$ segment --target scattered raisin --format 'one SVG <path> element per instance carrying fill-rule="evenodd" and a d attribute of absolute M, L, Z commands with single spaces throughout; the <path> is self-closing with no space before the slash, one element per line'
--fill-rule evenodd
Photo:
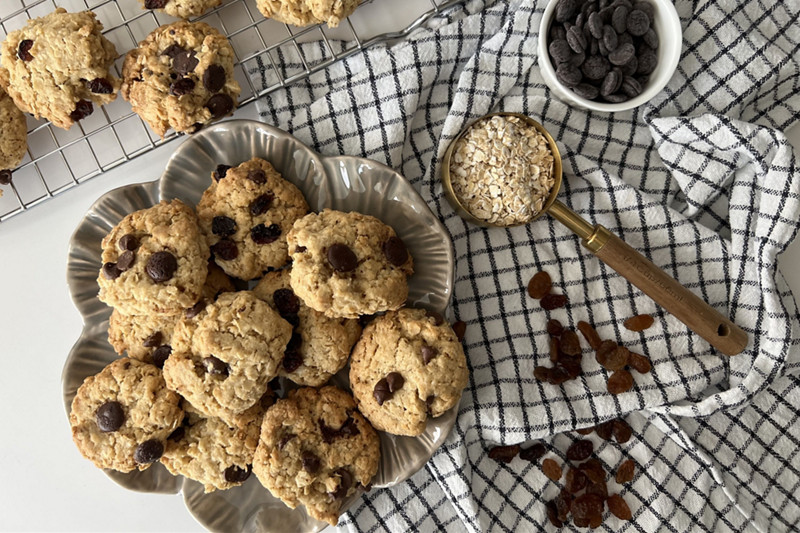
<path fill-rule="evenodd" d="M 616 395 L 629 391 L 633 385 L 633 380 L 632 375 L 625 369 L 615 371 L 609 378 L 607 384 L 607 389 L 609 393 Z"/>
<path fill-rule="evenodd" d="M 585 488 L 589 480 L 583 472 L 576 468 L 570 468 L 566 475 L 565 484 L 565 489 L 571 493 L 576 494 Z"/>
<path fill-rule="evenodd" d="M 613 421 L 609 421 L 598 425 L 594 428 L 596 432 L 603 440 L 610 441 L 612 438 L 613 425 Z"/>
<path fill-rule="evenodd" d="M 520 451 L 519 455 L 521 459 L 532 462 L 538 460 L 546 454 L 547 450 L 544 444 L 540 443 L 536 443 L 531 446 Z"/>
<path fill-rule="evenodd" d="M 549 383 L 556 385 L 560 385 L 566 381 L 572 378 L 571 372 L 564 365 L 560 365 L 553 368 L 550 372 L 549 379 Z"/>
<path fill-rule="evenodd" d="M 618 346 L 613 350 L 611 351 L 605 359 L 602 365 L 605 368 L 612 371 L 617 371 L 623 369 L 628 362 L 630 354 L 630 352 L 625 346 Z"/>
<path fill-rule="evenodd" d="M 575 356 L 580 355 L 581 353 L 580 341 L 574 330 L 567 330 L 563 332 L 560 341 L 560 348 L 562 353 Z"/>
<path fill-rule="evenodd" d="M 569 447 L 566 453 L 566 458 L 571 461 L 582 461 L 590 457 L 594 448 L 593 442 L 589 440 L 577 440 Z"/>
<path fill-rule="evenodd" d="M 528 293 L 532 299 L 541 299 L 549 293 L 552 287 L 552 281 L 550 275 L 544 271 L 540 271 L 533 276 L 529 282 L 528 287 Z"/>
<path fill-rule="evenodd" d="M 567 521 L 570 511 L 573 499 L 572 494 L 565 489 L 563 489 L 556 498 L 555 502 L 559 520 L 563 521 Z"/>
<path fill-rule="evenodd" d="M 583 435 L 588 435 L 594 432 L 594 427 L 589 427 L 585 428 L 577 429 L 575 431 L 580 434 Z"/>
<path fill-rule="evenodd" d="M 578 329 L 582 334 L 592 349 L 597 350 L 601 346 L 602 341 L 599 335 L 593 326 L 592 326 L 587 322 L 583 321 L 579 321 L 577 325 Z"/>
<path fill-rule="evenodd" d="M 605 480 L 595 483 L 591 483 L 587 485 L 585 494 L 593 494 L 599 496 L 603 500 L 607 499 L 608 495 L 607 484 Z"/>
<path fill-rule="evenodd" d="M 607 504 L 610 512 L 619 519 L 626 521 L 631 520 L 632 516 L 631 510 L 623 498 L 618 494 L 612 494 L 607 500 Z"/>
<path fill-rule="evenodd" d="M 572 513 L 576 519 L 592 520 L 590 519 L 596 515 L 602 515 L 603 511 L 603 498 L 595 494 L 590 493 L 586 493 L 577 497 L 572 504 Z"/>
<path fill-rule="evenodd" d="M 580 464 L 579 468 L 592 483 L 600 483 L 605 481 L 606 473 L 600 461 L 594 457 Z"/>
<path fill-rule="evenodd" d="M 608 356 L 613 350 L 617 348 L 617 343 L 611 340 L 604 340 L 597 349 L 596 356 L 597 362 L 603 366 L 605 366 L 605 362 Z"/>
<path fill-rule="evenodd" d="M 631 352 L 629 357 L 628 364 L 631 368 L 642 374 L 649 373 L 652 367 L 649 359 L 637 353 Z"/>
<path fill-rule="evenodd" d="M 551 336 L 549 346 L 550 352 L 549 350 L 550 361 L 554 363 L 558 362 L 559 358 L 560 344 L 559 339 Z"/>
<path fill-rule="evenodd" d="M 617 419 L 613 421 L 612 428 L 612 432 L 614 437 L 618 443 L 625 443 L 631 438 L 632 434 L 632 429 L 626 421 L 622 419 Z"/>
<path fill-rule="evenodd" d="M 533 374 L 535 379 L 539 381 L 548 382 L 550 381 L 551 368 L 543 366 L 538 366 L 534 368 L 534 372 Z"/>
<path fill-rule="evenodd" d="M 542 308 L 549 311 L 554 309 L 561 308 L 565 306 L 567 302 L 567 298 L 565 295 L 561 294 L 548 293 L 540 300 Z"/>
<path fill-rule="evenodd" d="M 545 505 L 548 518 L 552 524 L 556 527 L 560 528 L 564 525 L 562 521 L 558 518 L 558 510 L 555 501 L 547 501 Z"/>
<path fill-rule="evenodd" d="M 631 331 L 637 332 L 642 331 L 652 326 L 654 322 L 654 318 L 650 315 L 646 314 L 641 314 L 632 317 L 624 321 L 623 326 L 627 329 Z"/>
<path fill-rule="evenodd" d="M 616 473 L 615 479 L 618 484 L 626 483 L 632 481 L 634 477 L 635 468 L 635 464 L 633 460 L 628 459 L 619 466 Z"/>
<path fill-rule="evenodd" d="M 495 460 L 508 464 L 520 453 L 520 447 L 517 443 L 516 445 L 496 446 L 489 450 L 489 457 Z"/>
<path fill-rule="evenodd" d="M 543 472 L 547 477 L 553 481 L 558 481 L 561 477 L 562 473 L 562 469 L 555 460 L 547 458 L 543 461 L 541 467 Z"/>
<path fill-rule="evenodd" d="M 546 327 L 548 334 L 554 337 L 560 337 L 563 332 L 563 327 L 560 321 L 556 319 L 549 319 Z"/>

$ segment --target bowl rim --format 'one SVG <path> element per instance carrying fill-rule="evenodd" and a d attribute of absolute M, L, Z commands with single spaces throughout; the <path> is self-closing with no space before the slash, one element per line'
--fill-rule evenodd
<path fill-rule="evenodd" d="M 682 46 L 676 47 L 673 54 L 664 58 L 659 57 L 660 63 L 654 73 L 659 72 L 663 73 L 658 78 L 663 77 L 663 81 L 657 84 L 652 84 L 635 97 L 622 103 L 609 103 L 593 101 L 579 96 L 571 89 L 560 83 L 555 75 L 555 69 L 548 53 L 549 27 L 554 17 L 555 9 L 560 0 L 550 0 L 545 8 L 540 21 L 538 39 L 538 64 L 542 73 L 542 78 L 546 85 L 557 84 L 558 91 L 551 88 L 556 97 L 571 105 L 576 105 L 588 110 L 606 112 L 615 112 L 631 110 L 646 103 L 663 90 L 676 71 L 682 52 Z M 666 25 L 670 27 L 672 35 L 678 34 L 681 44 L 683 37 L 681 24 L 675 5 L 668 0 L 646 0 L 652 1 Z"/>

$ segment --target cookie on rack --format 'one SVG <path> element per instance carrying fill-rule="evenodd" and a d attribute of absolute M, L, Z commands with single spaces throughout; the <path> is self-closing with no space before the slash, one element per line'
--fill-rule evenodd
<path fill-rule="evenodd" d="M 109 342 L 118 354 L 126 353 L 129 357 L 153 364 L 159 368 L 163 368 L 163 364 L 172 351 L 171 340 L 174 329 L 181 317 L 186 316 L 190 318 L 196 313 L 194 306 L 181 313 L 169 315 L 127 315 L 115 308 L 110 317 L 108 334 Z M 208 264 L 208 275 L 202 290 L 201 304 L 215 300 L 220 293 L 234 291 L 235 287 L 228 276 L 218 267 L 212 263 Z"/>
<path fill-rule="evenodd" d="M 70 13 L 58 7 L 53 13 L 28 21 L 26 26 L 7 35 L 0 51 L 0 83 L 21 110 L 49 120 L 56 126 L 66 129 L 93 112 L 94 104 L 103 105 L 114 100 L 120 87 L 120 80 L 108 72 L 117 57 L 115 46 L 101 34 L 103 26 L 92 11 Z"/>
<path fill-rule="evenodd" d="M 273 403 L 274 397 L 270 392 L 248 410 L 234 417 L 231 423 L 215 417 L 207 417 L 193 407 L 188 402 L 184 402 L 185 416 L 182 425 L 168 437 L 161 461 L 173 475 L 182 475 L 203 484 L 206 493 L 218 490 L 226 490 L 239 485 L 248 479 L 251 473 L 253 459 L 259 439 L 261 425 L 265 409 Z"/>
<path fill-rule="evenodd" d="M 302 388 L 291 391 L 286 399 L 280 399 L 265 413 L 259 442 L 253 462 L 253 471 L 264 486 L 292 509 L 304 504 L 309 515 L 335 526 L 342 509 L 342 504 L 356 492 L 368 486 L 377 471 L 380 459 L 379 436 L 358 411 L 351 395 L 333 386 L 321 388 Z"/>
<path fill-rule="evenodd" d="M 428 417 L 438 417 L 457 404 L 468 381 L 469 376 L 462 344 L 450 326 L 438 316 L 421 309 L 404 308 L 378 317 L 365 328 L 353 351 L 350 363 L 350 384 L 360 410 L 376 429 L 399 435 L 417 436 L 424 431 Z"/>
<path fill-rule="evenodd" d="M 170 127 L 178 132 L 196 132 L 208 123 L 234 113 L 241 88 L 234 77 L 234 51 L 227 39 L 217 30 L 202 22 L 179 21 L 156 28 L 135 49 L 128 52 L 123 65 L 123 81 L 121 91 L 123 98 L 131 103 L 132 108 L 162 138 Z"/>
<path fill-rule="evenodd" d="M 354 212 L 348 213 L 326 209 L 318 214 L 309 214 L 296 222 L 287 237 L 290 252 L 293 262 L 291 277 L 291 288 L 308 306 L 329 316 L 352 318 L 400 308 L 406 301 L 408 294 L 407 278 L 413 273 L 413 261 L 404 244 L 392 228 L 374 217 Z"/>
<path fill-rule="evenodd" d="M 170 201 L 163 201 L 152 207 L 132 213 L 123 218 L 102 241 L 102 267 L 98 277 L 100 300 L 126 314 L 133 315 L 175 315 L 193 307 L 200 299 L 207 276 L 208 247 L 201 235 L 196 216 L 192 209 L 178 199 Z"/>
<path fill-rule="evenodd" d="M 347 17 L 353 13 L 359 4 L 359 0 L 257 0 L 257 7 L 264 16 L 284 23 L 302 27 L 317 24 L 325 23 L 330 27 L 335 28 Z"/>
<path fill-rule="evenodd" d="M 213 172 L 211 185 L 204 193 L 197 206 L 197 212 L 201 227 L 216 262 L 227 274 L 245 280 L 261 277 L 264 271 L 281 267 L 289 261 L 286 235 L 295 221 L 306 214 L 309 208 L 301 191 L 291 183 L 281 177 L 271 164 L 263 159 L 254 158 L 233 168 L 221 165 Z"/>
<path fill-rule="evenodd" d="M 186 18 L 198 16 L 215 7 L 221 5 L 221 0 L 139 0 L 145 9 L 155 9 L 177 18 Z"/>
<path fill-rule="evenodd" d="M 167 386 L 185 398 L 197 409 L 206 415 L 219 417 L 229 421 L 231 417 L 250 408 L 265 394 L 270 380 L 277 376 L 280 363 L 292 332 L 292 326 L 278 315 L 268 304 L 248 291 L 222 293 L 215 302 L 209 304 L 193 319 L 182 318 L 176 326 L 172 339 L 172 353 L 164 364 L 164 374 Z"/>
<path fill-rule="evenodd" d="M 279 271 L 267 273 L 253 290 L 256 296 L 260 297 L 273 307 L 282 317 L 294 326 L 294 333 L 285 351 L 279 374 L 300 385 L 313 386 L 320 386 L 324 384 L 346 364 L 352 348 L 360 334 L 361 328 L 357 320 L 344 318 L 331 318 L 305 305 L 293 292 L 290 285 L 290 267 Z"/>
<path fill-rule="evenodd" d="M 166 439 L 181 423 L 183 416 L 180 396 L 167 389 L 161 373 L 155 366 L 132 359 L 126 358 L 116 360 L 107 366 L 99 373 L 86 379 L 79 388 L 71 406 L 70 421 L 74 441 L 82 455 L 99 467 L 128 472 L 136 469 L 144 470 L 161 457 Z"/>
<path fill-rule="evenodd" d="M 27 123 L 24 115 L 14 103 L 12 99 L 5 91 L 0 88 L 0 124 L 3 124 L 3 132 L 0 138 L 0 184 L 10 184 L 12 171 L 18 166 L 23 159 L 27 149 Z"/>

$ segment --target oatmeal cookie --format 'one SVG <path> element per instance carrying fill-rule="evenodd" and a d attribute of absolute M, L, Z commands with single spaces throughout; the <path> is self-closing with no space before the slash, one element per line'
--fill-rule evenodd
<path fill-rule="evenodd" d="M 172 352 L 171 341 L 173 330 L 182 316 L 192 317 L 197 311 L 194 306 L 179 314 L 169 315 L 127 315 L 116 309 L 110 314 L 108 335 L 109 342 L 117 353 L 121 355 L 126 352 L 129 357 L 153 364 L 162 369 L 165 360 Z M 209 263 L 208 275 L 202 293 L 201 302 L 214 301 L 218 295 L 224 292 L 231 292 L 235 290 L 232 282 L 224 272 L 213 263 Z"/>
<path fill-rule="evenodd" d="M 140 42 L 138 47 L 128 53 L 124 61 L 121 94 L 131 105 L 134 111 L 148 123 L 155 133 L 163 137 L 169 128 L 179 132 L 195 132 L 212 121 L 231 114 L 235 109 L 240 91 L 240 87 L 234 77 L 234 51 L 225 37 L 212 27 L 202 22 L 181 21 L 159 27 Z"/>
<path fill-rule="evenodd" d="M 392 228 L 373 217 L 353 212 L 348 213 L 326 209 L 318 214 L 309 214 L 296 222 L 287 237 L 290 252 L 293 262 L 291 285 L 296 294 L 310 307 L 329 316 L 351 318 L 399 308 L 405 303 L 408 295 L 407 277 L 413 273 L 413 261 L 404 244 Z"/>
<path fill-rule="evenodd" d="M 304 504 L 309 516 L 336 526 L 342 503 L 357 491 L 367 487 L 377 471 L 380 459 L 379 436 L 357 410 L 352 397 L 346 392 L 330 385 L 321 389 L 303 388 L 291 391 L 286 399 L 279 399 L 265 414 L 259 442 L 253 462 L 253 471 L 264 486 L 292 509 Z"/>
<path fill-rule="evenodd" d="M 0 124 L 3 124 L 3 132 L 0 138 L 0 184 L 6 184 L 10 182 L 11 176 L 11 171 L 17 167 L 23 159 L 27 149 L 27 123 L 24 115 L 17 107 L 9 95 L 0 88 Z"/>
<path fill-rule="evenodd" d="M 82 455 L 101 468 L 109 468 L 123 472 L 146 469 L 163 454 L 165 440 L 181 423 L 183 415 L 179 396 L 166 388 L 161 372 L 155 366 L 128 358 L 115 360 L 97 374 L 86 379 L 78 390 L 71 407 L 70 417 L 73 439 Z"/>
<path fill-rule="evenodd" d="M 194 210 L 178 199 L 170 201 L 163 201 L 153 207 L 131 213 L 121 220 L 102 241 L 102 267 L 98 279 L 100 300 L 126 314 L 145 314 L 174 315 L 194 306 L 201 296 L 208 270 L 207 265 L 209 250 L 201 236 Z"/>
<path fill-rule="evenodd" d="M 285 352 L 279 374 L 300 385 L 319 386 L 325 383 L 346 364 L 353 346 L 360 334 L 361 328 L 357 320 L 344 318 L 331 318 L 306 306 L 294 293 L 290 286 L 290 268 L 266 274 L 253 290 L 256 296 L 260 297 L 273 307 L 286 320 L 294 326 L 294 332 Z"/>
<path fill-rule="evenodd" d="M 359 408 L 375 428 L 392 434 L 414 436 L 423 433 L 428 417 L 438 417 L 458 403 L 469 376 L 463 347 L 451 327 L 438 316 L 432 316 L 420 309 L 404 308 L 377 318 L 365 328 L 352 353 L 350 371 L 350 383 Z"/>
<path fill-rule="evenodd" d="M 293 328 L 267 304 L 248 291 L 221 294 L 216 302 L 208 304 L 194 319 L 181 319 L 175 329 L 172 339 L 173 352 L 163 365 L 167 386 L 180 394 L 202 413 L 226 419 L 251 407 L 265 394 L 270 380 L 276 376 Z"/>
<path fill-rule="evenodd" d="M 187 19 L 186 18 L 198 16 L 215 7 L 221 5 L 221 0 L 139 0 L 145 9 L 156 9 L 174 17 Z"/>
<path fill-rule="evenodd" d="M 120 80 L 108 72 L 117 57 L 115 46 L 101 34 L 102 25 L 91 11 L 69 13 L 58 7 L 54 12 L 46 16 L 30 20 L 24 28 L 9 33 L 2 44 L 0 55 L 0 84 L 12 98 L 19 109 L 32 114 L 37 118 L 44 117 L 60 128 L 67 129 L 93 112 L 93 104 L 106 104 L 114 100 L 120 87 Z"/>
<path fill-rule="evenodd" d="M 250 280 L 261 276 L 264 271 L 285 265 L 289 259 L 286 236 L 293 223 L 308 212 L 308 205 L 299 189 L 281 177 L 271 164 L 258 157 L 232 168 L 221 165 L 213 173 L 211 186 L 206 190 L 197 206 L 197 211 L 201 227 L 216 262 L 227 274 L 245 280 Z"/>
<path fill-rule="evenodd" d="M 360 0 L 257 0 L 257 7 L 264 16 L 284 23 L 302 27 L 317 24 L 326 23 L 330 27 L 337 27 L 345 18 L 353 13 L 358 6 Z"/>

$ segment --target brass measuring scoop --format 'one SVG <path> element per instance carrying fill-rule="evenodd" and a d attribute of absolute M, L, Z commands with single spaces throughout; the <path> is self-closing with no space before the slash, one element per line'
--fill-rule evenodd
<path fill-rule="evenodd" d="M 583 246 L 687 326 L 691 330 L 703 338 L 718 350 L 727 355 L 736 355 L 744 350 L 748 342 L 748 335 L 730 320 L 658 267 L 602 225 L 593 225 L 556 199 L 562 182 L 562 161 L 556 142 L 543 126 L 528 116 L 516 113 L 493 113 L 479 118 L 468 125 L 449 145 L 442 163 L 442 178 L 445 194 L 452 206 L 463 219 L 481 227 L 507 227 L 502 225 L 492 224 L 474 216 L 463 206 L 453 190 L 450 173 L 451 156 L 458 140 L 478 121 L 495 116 L 517 117 L 540 132 L 545 137 L 554 158 L 553 172 L 554 184 L 540 212 L 524 224 L 528 223 L 548 213 L 580 237 Z"/>

